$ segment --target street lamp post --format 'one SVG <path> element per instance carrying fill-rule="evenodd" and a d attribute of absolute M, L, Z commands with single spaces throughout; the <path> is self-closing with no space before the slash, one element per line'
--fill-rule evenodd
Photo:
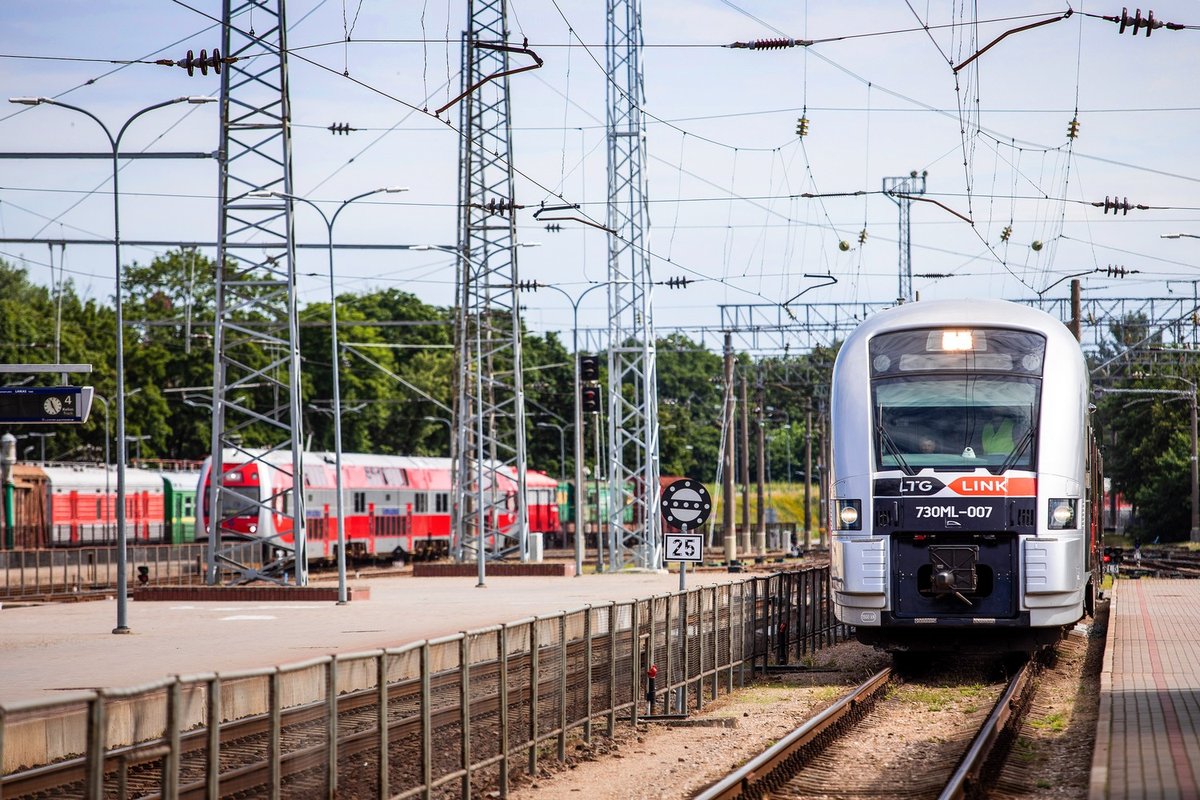
<path fill-rule="evenodd" d="M 407 191 L 407 187 L 382 187 L 359 194 L 343 201 L 331 216 L 325 214 L 319 205 L 312 200 L 289 193 L 276 191 L 258 191 L 247 193 L 252 197 L 272 197 L 304 203 L 316 210 L 326 224 L 327 230 L 330 293 L 333 411 L 335 452 L 337 564 L 338 572 L 338 606 L 348 603 L 346 575 L 342 451 L 340 388 L 340 358 L 337 322 L 337 308 L 334 265 L 333 228 L 340 213 L 353 202 L 379 193 L 396 193 Z M 306 556 L 298 551 L 295 556 L 298 560 Z"/>
<path fill-rule="evenodd" d="M 100 118 L 82 108 L 47 97 L 25 97 L 9 98 L 12 103 L 31 106 L 54 105 L 83 114 L 97 123 L 108 138 L 111 147 L 113 171 L 114 257 L 115 266 L 116 363 L 117 516 L 117 555 L 118 565 L 117 588 L 117 624 L 112 633 L 125 634 L 132 632 L 127 623 L 127 563 L 125 494 L 126 490 L 125 406 L 122 282 L 119 213 L 119 143 L 132 122 L 148 112 L 179 103 L 201 104 L 216 102 L 214 97 L 184 96 L 154 104 L 141 109 L 127 119 L 115 137 Z"/>
<path fill-rule="evenodd" d="M 443 417 L 429 415 L 423 417 L 423 421 L 439 422 L 444 424 L 447 426 L 448 434 L 448 438 L 451 448 L 453 445 L 453 424 L 451 420 Z"/>
<path fill-rule="evenodd" d="M 586 295 L 596 289 L 609 284 L 599 283 L 586 289 L 575 298 L 563 289 L 554 285 L 537 284 L 537 288 L 547 288 L 562 294 L 572 306 L 572 349 L 574 356 L 574 416 L 575 434 L 574 438 L 575 484 L 574 522 L 575 526 L 575 577 L 582 576 L 583 545 L 583 504 L 586 498 L 583 470 L 584 465 L 583 418 L 580 379 L 580 357 L 578 341 L 578 314 L 580 304 Z M 598 547 L 603 534 L 600 516 L 597 516 L 597 539 Z"/>
<path fill-rule="evenodd" d="M 103 403 L 105 418 L 104 467 L 105 474 L 104 529 L 104 540 L 108 542 L 109 532 L 109 524 L 111 504 L 109 497 L 109 469 L 110 453 L 109 446 L 110 442 L 109 433 L 109 405 L 107 399 L 98 393 L 94 393 L 93 397 Z"/>
<path fill-rule="evenodd" d="M 550 428 L 557 429 L 559 433 L 560 445 L 560 474 L 559 478 L 560 482 L 565 480 L 565 432 L 564 427 L 555 423 L 543 422 L 538 422 L 535 427 Z"/>

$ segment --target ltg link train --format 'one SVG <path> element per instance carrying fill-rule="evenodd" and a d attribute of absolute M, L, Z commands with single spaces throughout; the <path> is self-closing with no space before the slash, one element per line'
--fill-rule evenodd
<path fill-rule="evenodd" d="M 920 301 L 881 312 L 860 325 L 845 341 L 834 364 L 831 389 L 832 465 L 829 523 L 832 536 L 832 587 L 837 619 L 853 627 L 860 641 L 897 652 L 922 650 L 999 651 L 1029 650 L 1051 643 L 1092 609 L 1100 577 L 1099 558 L 1102 493 L 1101 463 L 1091 432 L 1088 371 L 1079 344 L 1061 321 L 1036 309 L 1002 301 Z"/>

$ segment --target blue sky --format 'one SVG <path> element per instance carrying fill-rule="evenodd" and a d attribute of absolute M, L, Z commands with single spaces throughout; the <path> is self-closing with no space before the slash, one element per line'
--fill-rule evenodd
<path fill-rule="evenodd" d="M 1064 14 L 1062 3 L 887 0 L 832 3 L 645 0 L 643 9 L 652 269 L 656 280 L 682 275 L 696 280 L 686 291 L 659 291 L 654 298 L 657 326 L 719 324 L 718 303 L 779 303 L 820 282 L 801 299 L 812 302 L 884 302 L 897 296 L 897 206 L 879 193 L 883 177 L 927 171 L 927 196 L 949 208 L 918 202 L 912 211 L 913 273 L 915 287 L 922 298 L 1029 297 L 1069 275 L 1115 266 L 1138 271 L 1118 280 L 1095 272 L 1083 277 L 1084 295 L 1096 297 L 1191 295 L 1200 238 L 1163 239 L 1162 234 L 1200 234 L 1200 84 L 1200 29 L 1134 35 L 1086 14 L 1120 14 L 1120 5 L 1076 5 L 1071 18 L 1009 36 L 956 74 L 950 68 L 1009 29 Z M 334 237 L 341 242 L 451 244 L 456 240 L 457 133 L 417 108 L 436 107 L 459 92 L 459 38 L 467 17 L 463 1 L 293 0 L 288 7 L 295 191 L 332 209 L 344 198 L 384 185 L 408 185 L 410 192 L 356 205 L 341 215 Z M 165 67 L 104 62 L 174 57 L 218 45 L 218 2 L 62 2 L 0 3 L 0 87 L 6 97 L 48 95 L 86 108 L 116 128 L 137 109 L 174 96 L 217 93 L 219 80 Z M 509 0 L 512 42 L 527 37 L 546 65 L 511 80 L 512 115 L 518 201 L 530 207 L 561 197 L 604 219 L 605 182 L 604 3 Z M 7 161 L 0 179 L 0 237 L 111 237 L 111 189 L 106 161 Z M 134 161 L 120 173 L 123 239 L 211 240 L 215 238 L 217 173 L 213 161 Z M 547 233 L 527 209 L 518 218 L 520 240 L 542 246 L 519 251 L 521 277 L 556 284 L 574 296 L 606 276 L 607 244 L 603 232 L 578 224 Z M 342 292 L 397 286 L 438 305 L 451 302 L 452 260 L 435 252 L 387 254 L 340 251 L 336 268 Z M 0 106 L 0 148 L 9 151 L 98 151 L 108 146 L 94 122 L 60 108 Z M 136 121 L 125 138 L 129 149 L 213 151 L 218 143 L 216 104 L 163 109 Z M 112 252 L 107 246 L 69 246 L 52 254 L 80 289 L 98 298 L 112 294 Z M 525 298 L 527 324 L 537 330 L 570 330 L 571 314 L 561 294 L 543 291 Z M 303 303 L 326 299 L 325 253 L 309 249 L 298 256 Z M 51 255 L 46 245 L 3 244 L 0 253 L 49 285 Z M 820 41 L 811 47 L 752 52 L 719 45 L 783 35 Z M 1200 26 L 1200 7 L 1180 1 L 1154 4 L 1157 19 Z M 312 209 L 297 209 L 297 239 L 324 242 L 325 227 Z M 604 326 L 604 291 L 595 291 L 581 309 L 582 326 Z M 1115 215 L 1089 205 L 1109 196 L 1154 208 Z M 126 259 L 148 262 L 155 251 L 127 247 Z M 811 122 L 803 141 L 793 131 L 802 112 Z M 336 122 L 361 130 L 334 137 L 326 128 Z M 1079 137 L 1069 143 L 1066 128 L 1078 109 Z M 1066 296 L 1066 280 L 1045 295 Z"/>

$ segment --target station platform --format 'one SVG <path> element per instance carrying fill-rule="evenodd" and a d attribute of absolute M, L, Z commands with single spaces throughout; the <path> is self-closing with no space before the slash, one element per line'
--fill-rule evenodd
<path fill-rule="evenodd" d="M 349 582 L 352 588 L 370 588 L 369 598 L 339 606 L 333 601 L 149 602 L 127 601 L 127 624 L 132 633 L 114 636 L 118 607 L 115 599 L 72 603 L 34 604 L 6 603 L 0 611 L 0 703 L 47 698 L 82 689 L 133 687 L 173 675 L 245 670 L 299 662 L 322 655 L 368 651 L 511 622 L 535 616 L 678 591 L 679 573 L 635 571 L 570 577 L 488 577 L 484 587 L 478 587 L 476 577 L 391 577 Z M 746 579 L 746 575 L 688 571 L 687 588 Z"/>
<path fill-rule="evenodd" d="M 1101 685 L 1096 741 L 1088 800 L 1195 800 L 1200 797 L 1200 580 L 1146 579 L 1117 581 L 1113 591 Z"/>

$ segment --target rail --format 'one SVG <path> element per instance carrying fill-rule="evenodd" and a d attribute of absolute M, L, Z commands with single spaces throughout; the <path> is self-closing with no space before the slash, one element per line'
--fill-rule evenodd
<path fill-rule="evenodd" d="M 656 663 L 662 695 L 682 698 L 689 711 L 740 685 L 759 667 L 788 663 L 844 637 L 846 631 L 832 616 L 826 568 L 761 576 L 632 601 L 594 606 L 367 653 L 321 657 L 296 665 L 236 673 L 180 677 L 130 690 L 89 692 L 69 698 L 0 706 L 0 795 L 6 799 L 52 794 L 57 797 L 220 797 L 237 794 L 277 798 L 353 796 L 428 797 L 447 791 L 473 796 L 497 790 L 506 795 L 511 773 L 537 773 L 539 758 L 566 759 L 569 739 L 591 739 L 598 730 L 614 736 L 618 724 L 637 722 L 645 695 L 647 665 Z M 30 768 L 29 741 L 62 743 L 51 764 Z"/>

